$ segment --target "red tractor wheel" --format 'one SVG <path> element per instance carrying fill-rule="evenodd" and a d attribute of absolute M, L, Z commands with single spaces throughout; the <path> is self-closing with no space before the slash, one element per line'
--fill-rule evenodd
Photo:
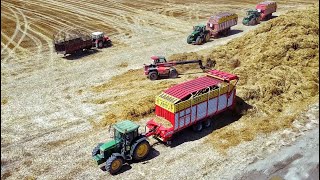
<path fill-rule="evenodd" d="M 170 69 L 169 73 L 169 77 L 172 78 L 177 78 L 178 76 L 178 71 L 177 73 L 176 69 Z"/>
<path fill-rule="evenodd" d="M 103 43 L 104 42 L 100 41 L 98 43 L 98 48 L 103 48 Z"/>
<path fill-rule="evenodd" d="M 149 72 L 148 76 L 150 80 L 157 80 L 158 78 L 158 73 L 154 71 L 150 72 Z"/>

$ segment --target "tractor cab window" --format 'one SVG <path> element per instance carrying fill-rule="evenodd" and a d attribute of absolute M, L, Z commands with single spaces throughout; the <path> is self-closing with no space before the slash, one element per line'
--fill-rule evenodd
<path fill-rule="evenodd" d="M 114 130 L 114 136 L 115 140 L 121 140 L 123 135 L 123 134 L 116 130 Z"/>
<path fill-rule="evenodd" d="M 164 58 L 159 58 L 153 61 L 157 64 L 158 63 L 166 63 L 166 59 Z"/>
<path fill-rule="evenodd" d="M 125 134 L 125 137 L 128 142 L 132 142 L 138 134 L 138 130 L 135 130 L 135 131 Z"/>

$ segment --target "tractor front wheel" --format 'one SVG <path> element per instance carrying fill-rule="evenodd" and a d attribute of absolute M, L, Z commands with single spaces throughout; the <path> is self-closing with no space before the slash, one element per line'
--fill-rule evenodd
<path fill-rule="evenodd" d="M 114 174 L 118 172 L 121 168 L 124 162 L 123 158 L 118 156 L 118 157 L 114 155 L 111 155 L 106 162 L 106 172 L 107 170 L 110 174 Z"/>
<path fill-rule="evenodd" d="M 136 160 L 141 160 L 145 158 L 148 154 L 150 150 L 151 147 L 150 146 L 149 142 L 145 140 L 144 140 L 140 142 L 136 145 L 136 146 L 133 152 L 133 159 Z"/>
<path fill-rule="evenodd" d="M 150 72 L 149 72 L 148 76 L 150 80 L 157 80 L 158 78 L 158 73 L 154 71 Z"/>

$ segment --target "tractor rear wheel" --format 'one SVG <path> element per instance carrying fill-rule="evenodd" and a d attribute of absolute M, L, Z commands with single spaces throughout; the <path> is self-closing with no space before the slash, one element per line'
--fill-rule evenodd
<path fill-rule="evenodd" d="M 210 33 L 207 33 L 205 37 L 205 42 L 208 42 L 210 39 Z"/>
<path fill-rule="evenodd" d="M 169 73 L 169 77 L 172 78 L 177 78 L 178 76 L 178 71 L 177 73 L 176 69 L 171 69 Z"/>
<path fill-rule="evenodd" d="M 150 80 L 154 80 L 158 79 L 158 73 L 154 71 L 150 72 L 149 72 L 148 76 Z"/>
<path fill-rule="evenodd" d="M 199 122 L 195 124 L 194 124 L 192 128 L 193 128 L 193 131 L 198 132 L 200 132 L 203 128 L 202 124 L 203 123 Z"/>
<path fill-rule="evenodd" d="M 102 41 L 99 41 L 98 44 L 98 48 L 103 48 L 103 46 L 104 46 Z"/>
<path fill-rule="evenodd" d="M 202 44 L 202 39 L 199 35 L 196 40 L 195 44 L 198 45 Z"/>
<path fill-rule="evenodd" d="M 106 171 L 107 171 L 111 174 L 114 174 L 118 172 L 121 168 L 124 162 L 122 161 L 124 161 L 122 157 L 117 156 L 113 155 L 111 155 L 106 162 L 106 167 L 105 165 Z"/>
<path fill-rule="evenodd" d="M 259 24 L 260 24 L 260 17 L 257 17 L 256 19 L 256 23 Z"/>
<path fill-rule="evenodd" d="M 144 140 L 140 142 L 136 145 L 136 146 L 133 152 L 133 159 L 136 160 L 141 160 L 143 159 L 148 155 L 151 148 L 149 142 L 145 140 Z"/>
<path fill-rule="evenodd" d="M 249 21 L 249 25 L 252 26 L 257 24 L 256 20 L 257 19 L 253 18 Z"/>

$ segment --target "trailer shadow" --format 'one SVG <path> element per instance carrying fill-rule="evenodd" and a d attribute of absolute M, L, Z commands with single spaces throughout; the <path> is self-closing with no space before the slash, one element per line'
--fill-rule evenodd
<path fill-rule="evenodd" d="M 230 36 L 243 32 L 243 30 L 235 29 L 231 29 L 228 35 L 226 36 Z"/>
<path fill-rule="evenodd" d="M 212 119 L 212 123 L 210 127 L 206 128 L 205 128 L 200 132 L 194 132 L 191 127 L 185 129 L 178 133 L 174 136 L 171 144 L 170 147 L 175 147 L 180 145 L 186 142 L 198 140 L 210 134 L 215 130 L 222 128 L 230 124 L 239 120 L 246 111 L 252 108 L 252 106 L 248 104 L 241 98 L 237 96 L 236 97 L 236 106 L 237 106 L 236 110 L 226 110 L 226 111 L 214 116 Z"/>
<path fill-rule="evenodd" d="M 272 19 L 278 17 L 277 15 L 273 15 L 269 18 Z"/>
<path fill-rule="evenodd" d="M 92 50 L 88 50 L 76 53 L 75 54 L 71 54 L 67 56 L 63 57 L 64 59 L 69 60 L 76 60 L 86 56 L 89 56 L 93 54 L 99 53 L 100 51 L 96 49 L 90 49 Z"/>
<path fill-rule="evenodd" d="M 235 35 L 236 34 L 243 32 L 243 30 L 235 29 L 231 29 L 229 33 L 226 35 L 219 34 L 215 37 L 210 39 L 210 41 L 214 41 L 216 39 L 224 38 Z"/>

